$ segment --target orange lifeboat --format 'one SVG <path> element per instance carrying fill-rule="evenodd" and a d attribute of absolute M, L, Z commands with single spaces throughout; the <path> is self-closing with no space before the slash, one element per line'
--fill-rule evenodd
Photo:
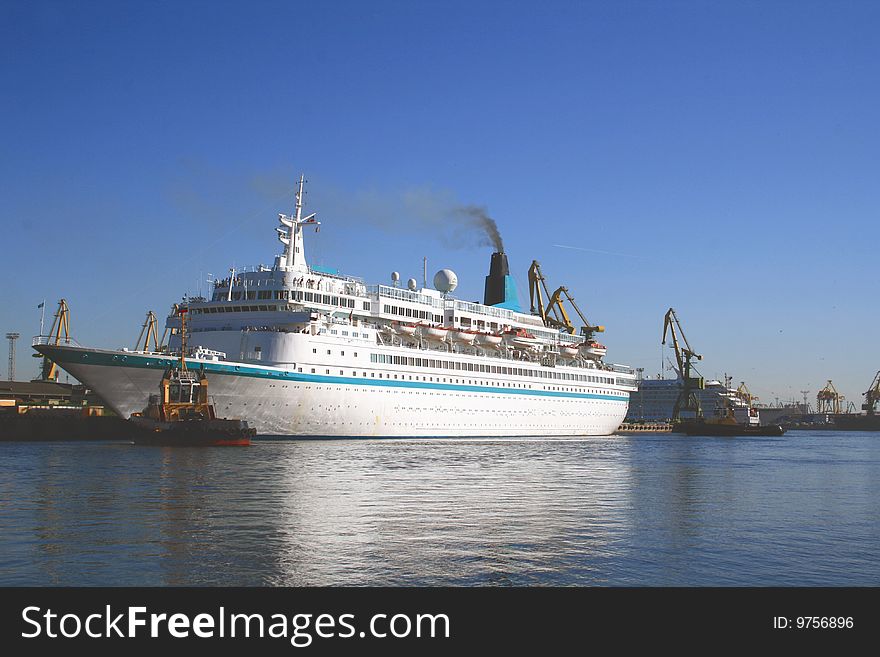
<path fill-rule="evenodd" d="M 583 344 L 581 348 L 585 355 L 590 358 L 597 359 L 602 358 L 607 353 L 607 348 L 603 345 L 595 341 L 591 341 Z"/>
<path fill-rule="evenodd" d="M 531 350 L 535 351 L 540 349 L 541 341 L 536 337 L 523 328 L 516 328 L 504 332 L 504 336 L 506 340 L 519 349 Z"/>

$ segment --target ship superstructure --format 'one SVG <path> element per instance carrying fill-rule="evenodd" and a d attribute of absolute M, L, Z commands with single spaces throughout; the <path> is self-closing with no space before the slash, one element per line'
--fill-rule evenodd
<path fill-rule="evenodd" d="M 315 214 L 303 216 L 303 177 L 299 178 L 294 215 L 279 215 L 278 237 L 285 248 L 271 266 L 235 271 L 215 282 L 210 298 L 190 298 L 175 306 L 165 323 L 171 334 L 167 352 L 93 349 L 35 339 L 35 348 L 95 390 L 118 413 L 125 417 L 142 407 L 180 346 L 180 313 L 185 308 L 188 318 L 187 366 L 211 376 L 211 396 L 218 413 L 245 419 L 263 435 L 324 436 L 457 436 L 602 435 L 612 433 L 625 418 L 630 393 L 637 387 L 632 369 L 606 363 L 596 343 L 546 324 L 539 316 L 519 311 L 505 253 L 494 252 L 483 304 L 454 298 L 455 273 L 442 269 L 434 278 L 434 290 L 411 281 L 401 288 L 398 277 L 389 285 L 367 285 L 363 280 L 306 263 L 304 230 L 320 226 Z"/>
<path fill-rule="evenodd" d="M 664 379 L 659 377 L 652 379 L 644 379 L 638 383 L 638 389 L 632 392 L 627 418 L 627 422 L 656 421 L 669 421 L 673 418 L 676 401 L 680 398 L 684 385 L 681 377 Z M 704 415 L 712 416 L 727 408 L 748 410 L 749 406 L 730 384 L 717 380 L 707 380 L 703 388 L 691 391 Z"/>

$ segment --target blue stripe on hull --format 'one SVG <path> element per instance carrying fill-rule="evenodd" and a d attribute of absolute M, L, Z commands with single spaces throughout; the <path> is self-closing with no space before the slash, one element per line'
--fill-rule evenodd
<path fill-rule="evenodd" d="M 188 360 L 187 364 L 194 369 L 203 369 L 207 373 L 237 376 L 276 379 L 295 382 L 308 382 L 326 384 L 408 388 L 485 393 L 583 399 L 596 399 L 628 403 L 629 395 L 619 396 L 591 393 L 582 393 L 529 389 L 469 385 L 359 377 L 346 377 L 300 373 L 245 365 L 234 365 L 212 361 Z M 44 346 L 38 349 L 59 364 L 74 362 L 84 365 L 112 366 L 162 370 L 177 362 L 177 358 L 125 353 L 110 353 Z"/>

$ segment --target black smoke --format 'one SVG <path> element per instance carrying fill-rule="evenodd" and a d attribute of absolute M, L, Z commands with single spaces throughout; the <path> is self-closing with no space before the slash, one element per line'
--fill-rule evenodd
<path fill-rule="evenodd" d="M 478 239 L 477 246 L 492 246 L 496 252 L 504 252 L 503 241 L 501 237 L 500 232 L 494 219 L 489 216 L 485 207 L 473 205 L 465 205 L 453 209 L 453 214 L 456 218 L 460 218 L 468 225 L 473 227 L 477 232 Z"/>

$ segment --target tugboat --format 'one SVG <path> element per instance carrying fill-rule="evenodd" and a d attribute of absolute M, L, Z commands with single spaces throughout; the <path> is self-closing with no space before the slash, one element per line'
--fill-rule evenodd
<path fill-rule="evenodd" d="M 128 422 L 134 444 L 170 446 L 247 446 L 256 432 L 245 420 L 216 418 L 213 406 L 208 400 L 208 380 L 203 370 L 194 372 L 187 369 L 184 357 L 186 350 L 186 308 L 180 308 L 182 344 L 179 366 L 167 369 L 161 381 L 158 395 L 150 395 L 146 408 L 140 413 L 133 413 Z"/>
<path fill-rule="evenodd" d="M 712 418 L 698 417 L 694 419 L 679 421 L 674 430 L 688 435 L 709 436 L 782 436 L 786 430 L 780 425 L 761 425 L 759 412 L 756 408 L 746 407 L 732 407 L 728 405 L 716 410 L 716 416 Z"/>

